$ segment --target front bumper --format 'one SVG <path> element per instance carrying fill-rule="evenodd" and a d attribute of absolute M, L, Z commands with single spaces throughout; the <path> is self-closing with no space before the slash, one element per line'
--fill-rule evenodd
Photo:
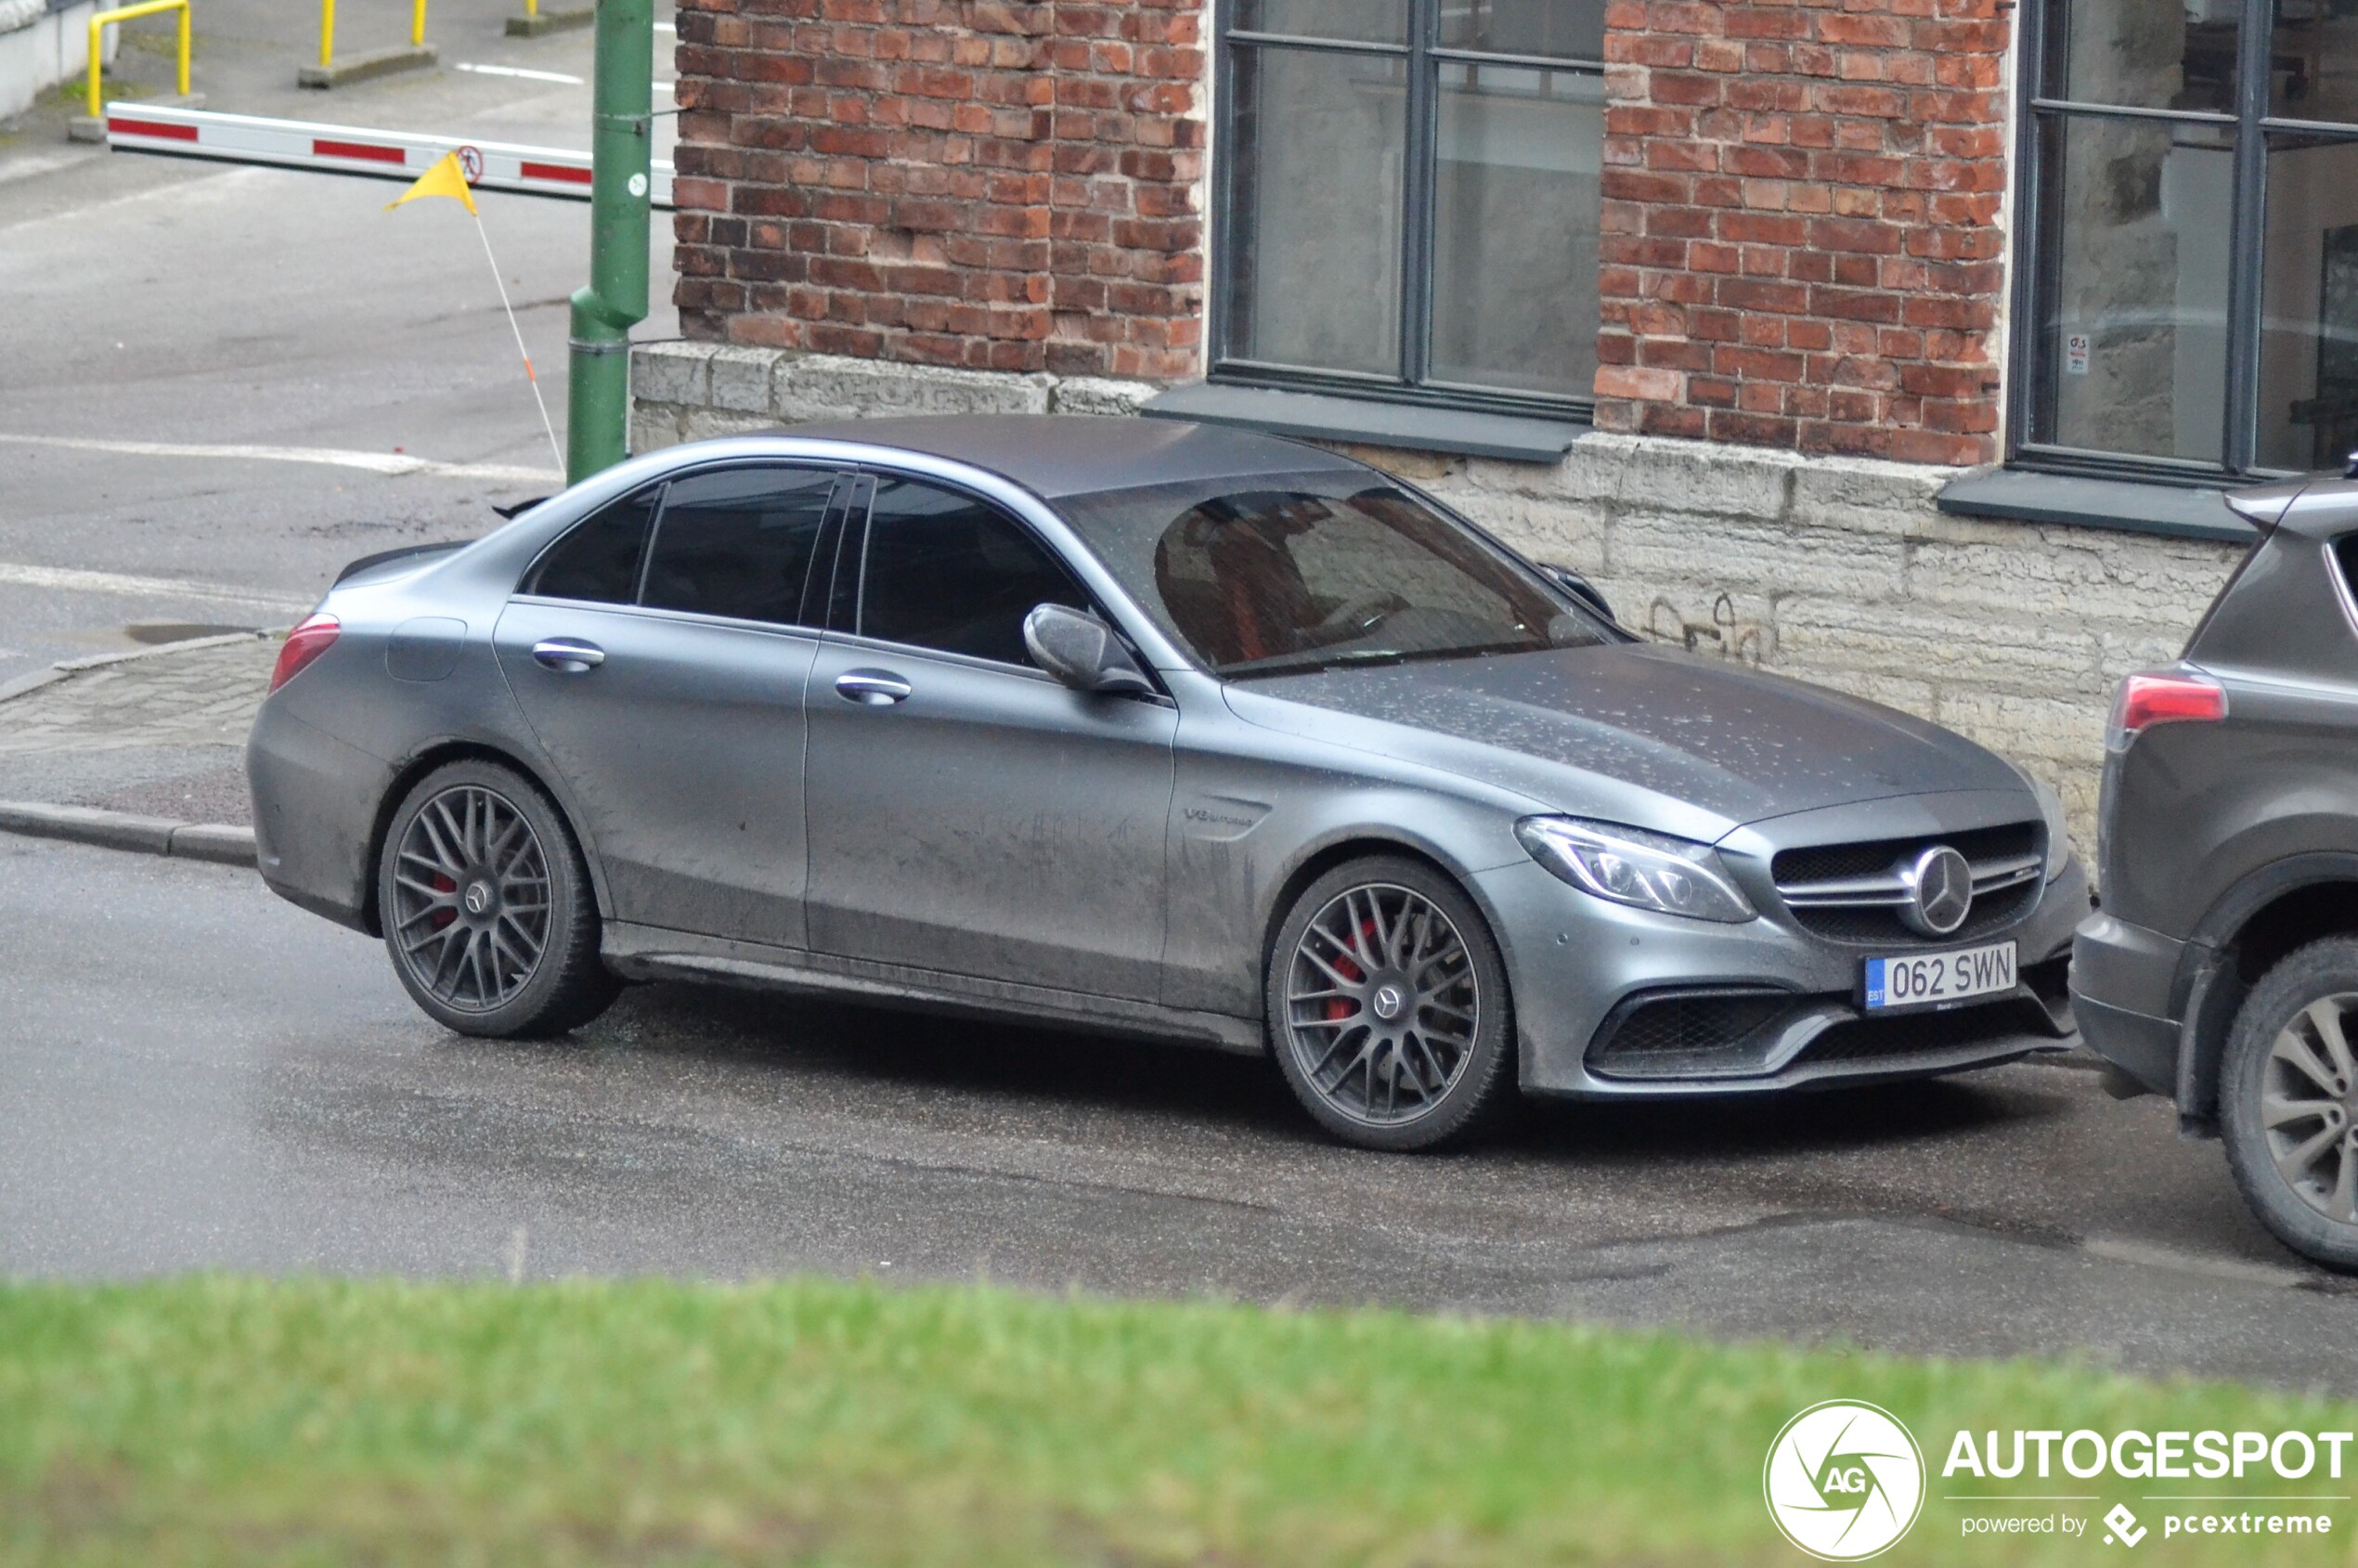
<path fill-rule="evenodd" d="M 1579 894 L 1535 864 L 1500 868 L 1476 879 L 1507 952 L 1516 1004 L 1523 1086 L 1535 1094 L 1593 1099 L 1748 1094 L 1930 1076 L 1996 1064 L 2060 1046 L 2073 1028 L 2066 983 L 2073 930 L 2089 907 L 2085 875 L 2072 862 L 2020 918 L 1973 941 L 2014 940 L 2023 984 L 2007 995 L 1933 1012 L 1867 1017 L 1857 1004 L 1862 960 L 1873 950 L 1825 940 L 1769 915 L 1738 925 L 1716 925 L 1626 909 Z M 1652 1034 L 1687 1035 L 1632 1043 L 1626 1032 L 1641 1009 Z"/>

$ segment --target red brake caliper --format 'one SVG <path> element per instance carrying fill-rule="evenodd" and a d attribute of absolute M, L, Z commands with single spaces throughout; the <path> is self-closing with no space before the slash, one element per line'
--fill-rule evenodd
<path fill-rule="evenodd" d="M 434 912 L 429 922 L 436 929 L 445 928 L 457 918 L 456 907 L 446 907 Z M 435 891 L 442 893 L 456 893 L 458 884 L 445 874 L 437 872 L 434 876 L 433 885 Z"/>
<path fill-rule="evenodd" d="M 1341 1022 L 1352 1017 L 1358 1011 L 1355 1004 L 1346 998 L 1330 998 L 1325 1004 L 1327 1022 Z M 1333 962 L 1335 969 L 1349 982 L 1357 983 L 1365 979 L 1365 973 L 1347 953 L 1337 955 Z M 1378 933 L 1371 920 L 1363 924 L 1359 933 L 1364 943 L 1372 949 L 1378 942 Z"/>

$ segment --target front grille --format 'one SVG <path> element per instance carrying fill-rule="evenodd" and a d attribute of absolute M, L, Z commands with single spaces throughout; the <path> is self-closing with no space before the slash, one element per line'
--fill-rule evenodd
<path fill-rule="evenodd" d="M 1851 1063 L 1889 1058 L 1898 1060 L 1943 1053 L 2027 1033 L 2049 1034 L 2044 1015 L 2037 1004 L 2017 997 L 1991 1004 L 1931 1014 L 1858 1017 L 1833 1025 L 1816 1037 L 1795 1058 L 1798 1064 Z"/>
<path fill-rule="evenodd" d="M 2011 925 L 2035 907 L 2043 887 L 2044 833 L 2041 823 L 2024 823 L 1945 835 L 1790 849 L 1775 854 L 1770 871 L 1791 914 L 1805 929 L 1832 940 L 1864 946 L 1913 946 L 1970 941 Z M 1957 849 L 1973 869 L 1976 890 L 1972 908 L 1961 928 L 1942 938 L 1926 938 L 1910 927 L 1898 913 L 1905 889 L 1898 876 L 1900 869 L 1935 844 Z"/>

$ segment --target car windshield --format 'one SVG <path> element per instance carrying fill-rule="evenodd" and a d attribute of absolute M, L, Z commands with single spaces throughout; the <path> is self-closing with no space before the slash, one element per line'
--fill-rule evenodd
<path fill-rule="evenodd" d="M 1355 665 L 1493 655 L 1606 641 L 1603 628 L 1548 590 L 1530 571 L 1396 486 L 1330 472 L 1171 485 L 1066 498 L 1057 506 L 1133 596 L 1202 663 L 1223 678 L 1246 679 Z"/>

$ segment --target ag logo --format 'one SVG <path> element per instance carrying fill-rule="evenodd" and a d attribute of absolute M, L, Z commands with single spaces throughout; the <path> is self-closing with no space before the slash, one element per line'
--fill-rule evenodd
<path fill-rule="evenodd" d="M 1855 1402 L 1831 1401 L 1809 1407 L 1789 1421 L 1771 1445 L 1765 1470 L 1764 1487 L 1770 1514 L 1785 1537 L 1803 1551 L 1826 1561 L 1847 1562 L 1872 1557 L 1898 1542 L 1912 1525 L 1923 1502 L 1924 1466 L 1911 1434 L 1894 1418 L 1877 1406 Z"/>

